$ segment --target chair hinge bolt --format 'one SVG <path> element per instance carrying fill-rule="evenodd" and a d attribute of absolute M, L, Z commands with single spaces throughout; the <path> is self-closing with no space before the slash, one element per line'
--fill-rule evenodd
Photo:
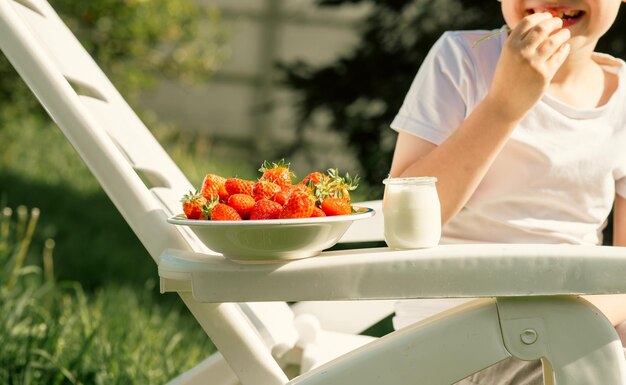
<path fill-rule="evenodd" d="M 521 340 L 524 344 L 529 345 L 530 345 L 536 342 L 538 337 L 536 331 L 532 329 L 528 328 L 530 329 L 525 329 L 520 335 Z"/>

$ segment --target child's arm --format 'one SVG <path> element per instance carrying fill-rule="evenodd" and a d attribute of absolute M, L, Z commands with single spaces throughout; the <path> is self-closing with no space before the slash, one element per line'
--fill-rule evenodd
<path fill-rule="evenodd" d="M 406 133 L 399 134 L 390 175 L 395 177 L 425 175 L 438 177 L 437 187 L 442 207 L 442 222 L 447 222 L 463 207 L 480 182 L 518 123 L 542 96 L 546 90 L 552 78 L 567 56 L 569 33 L 568 29 L 562 29 L 562 20 L 545 13 L 536 13 L 525 18 L 512 30 L 499 60 L 491 88 L 487 96 L 473 111 L 454 133 L 438 146 Z"/>
<path fill-rule="evenodd" d="M 613 246 L 626 246 L 626 199 L 616 194 L 613 217 Z"/>
<path fill-rule="evenodd" d="M 497 113 L 499 109 L 496 102 L 492 106 L 492 102 L 484 99 L 454 133 L 439 146 L 433 144 L 416 136 L 403 132 L 399 132 L 390 174 L 395 177 L 427 175 L 438 177 L 437 188 L 441 205 L 442 223 L 446 223 L 462 208 L 476 188 L 517 124 L 518 120 L 501 116 Z"/>
<path fill-rule="evenodd" d="M 602 312 L 614 325 L 618 325 L 626 320 L 626 294 L 620 295 L 610 295 L 586 296 L 585 298 L 599 308 Z M 626 246 L 626 199 L 616 195 L 613 216 L 613 246 Z"/>

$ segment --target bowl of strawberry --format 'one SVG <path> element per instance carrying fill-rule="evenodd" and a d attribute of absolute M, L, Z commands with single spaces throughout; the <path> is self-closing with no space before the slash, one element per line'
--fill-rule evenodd
<path fill-rule="evenodd" d="M 342 177 L 337 169 L 330 169 L 325 172 L 315 171 L 298 181 L 288 164 L 282 160 L 274 163 L 264 162 L 259 170 L 261 174 L 257 180 L 249 180 L 236 177 L 229 178 L 211 173 L 206 175 L 199 190 L 184 195 L 181 200 L 183 213 L 169 218 L 168 222 L 175 225 L 188 226 L 207 247 L 229 259 L 245 262 L 276 261 L 298 259 L 314 256 L 336 244 L 354 221 L 368 218 L 376 214 L 371 208 L 352 206 L 349 193 L 358 187 L 358 177 L 352 178 L 347 174 Z"/>

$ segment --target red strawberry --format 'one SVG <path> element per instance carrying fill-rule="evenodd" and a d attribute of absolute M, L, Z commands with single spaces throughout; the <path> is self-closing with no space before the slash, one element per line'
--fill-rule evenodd
<path fill-rule="evenodd" d="M 352 208 L 348 200 L 341 198 L 328 198 L 323 200 L 321 204 L 321 208 L 327 216 L 346 215 L 352 213 Z"/>
<path fill-rule="evenodd" d="M 292 183 L 292 177 L 294 177 L 293 173 L 289 169 L 289 163 L 285 164 L 284 159 L 276 163 L 270 163 L 266 161 L 264 162 L 259 170 L 262 174 L 261 180 L 268 180 L 277 184 L 283 189 L 291 185 Z"/>
<path fill-rule="evenodd" d="M 244 194 L 251 195 L 254 182 L 235 177 L 235 178 L 226 179 L 225 184 L 225 188 L 228 194 L 229 195 L 240 194 Z"/>
<path fill-rule="evenodd" d="M 288 189 L 284 189 L 286 190 L 281 190 L 280 192 L 276 193 L 273 199 L 274 199 L 274 201 L 278 203 L 282 206 L 284 206 L 286 203 L 288 198 L 291 191 Z"/>
<path fill-rule="evenodd" d="M 239 215 L 240 215 L 242 219 L 246 219 L 250 216 L 250 212 L 255 203 L 255 201 L 253 197 L 249 195 L 245 194 L 233 194 L 228 197 L 228 205 L 236 210 Z"/>
<path fill-rule="evenodd" d="M 275 201 L 284 206 L 289 198 L 293 191 L 300 191 L 309 194 L 312 192 L 306 185 L 302 184 L 295 184 L 297 185 L 292 185 L 286 188 L 275 194 L 274 201 Z"/>
<path fill-rule="evenodd" d="M 314 206 L 313 213 L 312 211 L 311 217 L 323 217 L 327 216 L 324 211 L 320 208 L 316 206 Z"/>
<path fill-rule="evenodd" d="M 181 200 L 183 210 L 185 214 L 188 219 L 206 219 L 203 215 L 203 206 L 206 206 L 207 200 L 200 194 L 197 191 L 194 193 L 190 191 L 189 194 L 185 194 Z"/>
<path fill-rule="evenodd" d="M 224 185 L 226 180 L 226 178 L 213 174 L 208 173 L 205 177 L 202 184 L 201 193 L 205 199 L 210 200 L 212 196 L 218 196 L 220 200 L 226 200 L 228 196 L 227 192 Z"/>
<path fill-rule="evenodd" d="M 281 205 L 274 201 L 264 199 L 256 202 L 252 208 L 250 214 L 250 220 L 276 219 L 278 219 L 283 209 Z"/>
<path fill-rule="evenodd" d="M 276 194 L 282 190 L 278 185 L 273 182 L 266 180 L 260 180 L 253 184 L 252 191 L 252 196 L 255 200 L 268 199 L 273 199 Z"/>
<path fill-rule="evenodd" d="M 304 192 L 300 190 L 294 190 L 290 195 L 281 213 L 280 217 L 281 219 L 292 218 L 309 218 L 311 215 L 315 206 L 313 197 L 310 193 Z"/>
<path fill-rule="evenodd" d="M 207 217 L 211 220 L 219 221 L 222 220 L 242 220 L 241 216 L 237 212 L 234 208 L 231 207 L 226 204 L 215 201 L 212 205 L 208 206 L 206 212 Z"/>
<path fill-rule="evenodd" d="M 324 175 L 321 172 L 318 171 L 310 173 L 299 183 L 303 184 L 307 184 L 307 182 L 310 182 L 314 184 L 319 183 L 321 182 Z"/>

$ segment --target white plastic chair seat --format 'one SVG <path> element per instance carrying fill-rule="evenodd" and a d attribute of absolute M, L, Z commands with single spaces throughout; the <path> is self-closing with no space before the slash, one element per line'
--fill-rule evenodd
<path fill-rule="evenodd" d="M 300 373 L 305 373 L 337 358 L 367 344 L 376 340 L 376 338 L 367 336 L 346 334 L 329 331 L 324 331 L 316 342 L 305 347 L 301 358 L 299 362 L 300 368 Z"/>

